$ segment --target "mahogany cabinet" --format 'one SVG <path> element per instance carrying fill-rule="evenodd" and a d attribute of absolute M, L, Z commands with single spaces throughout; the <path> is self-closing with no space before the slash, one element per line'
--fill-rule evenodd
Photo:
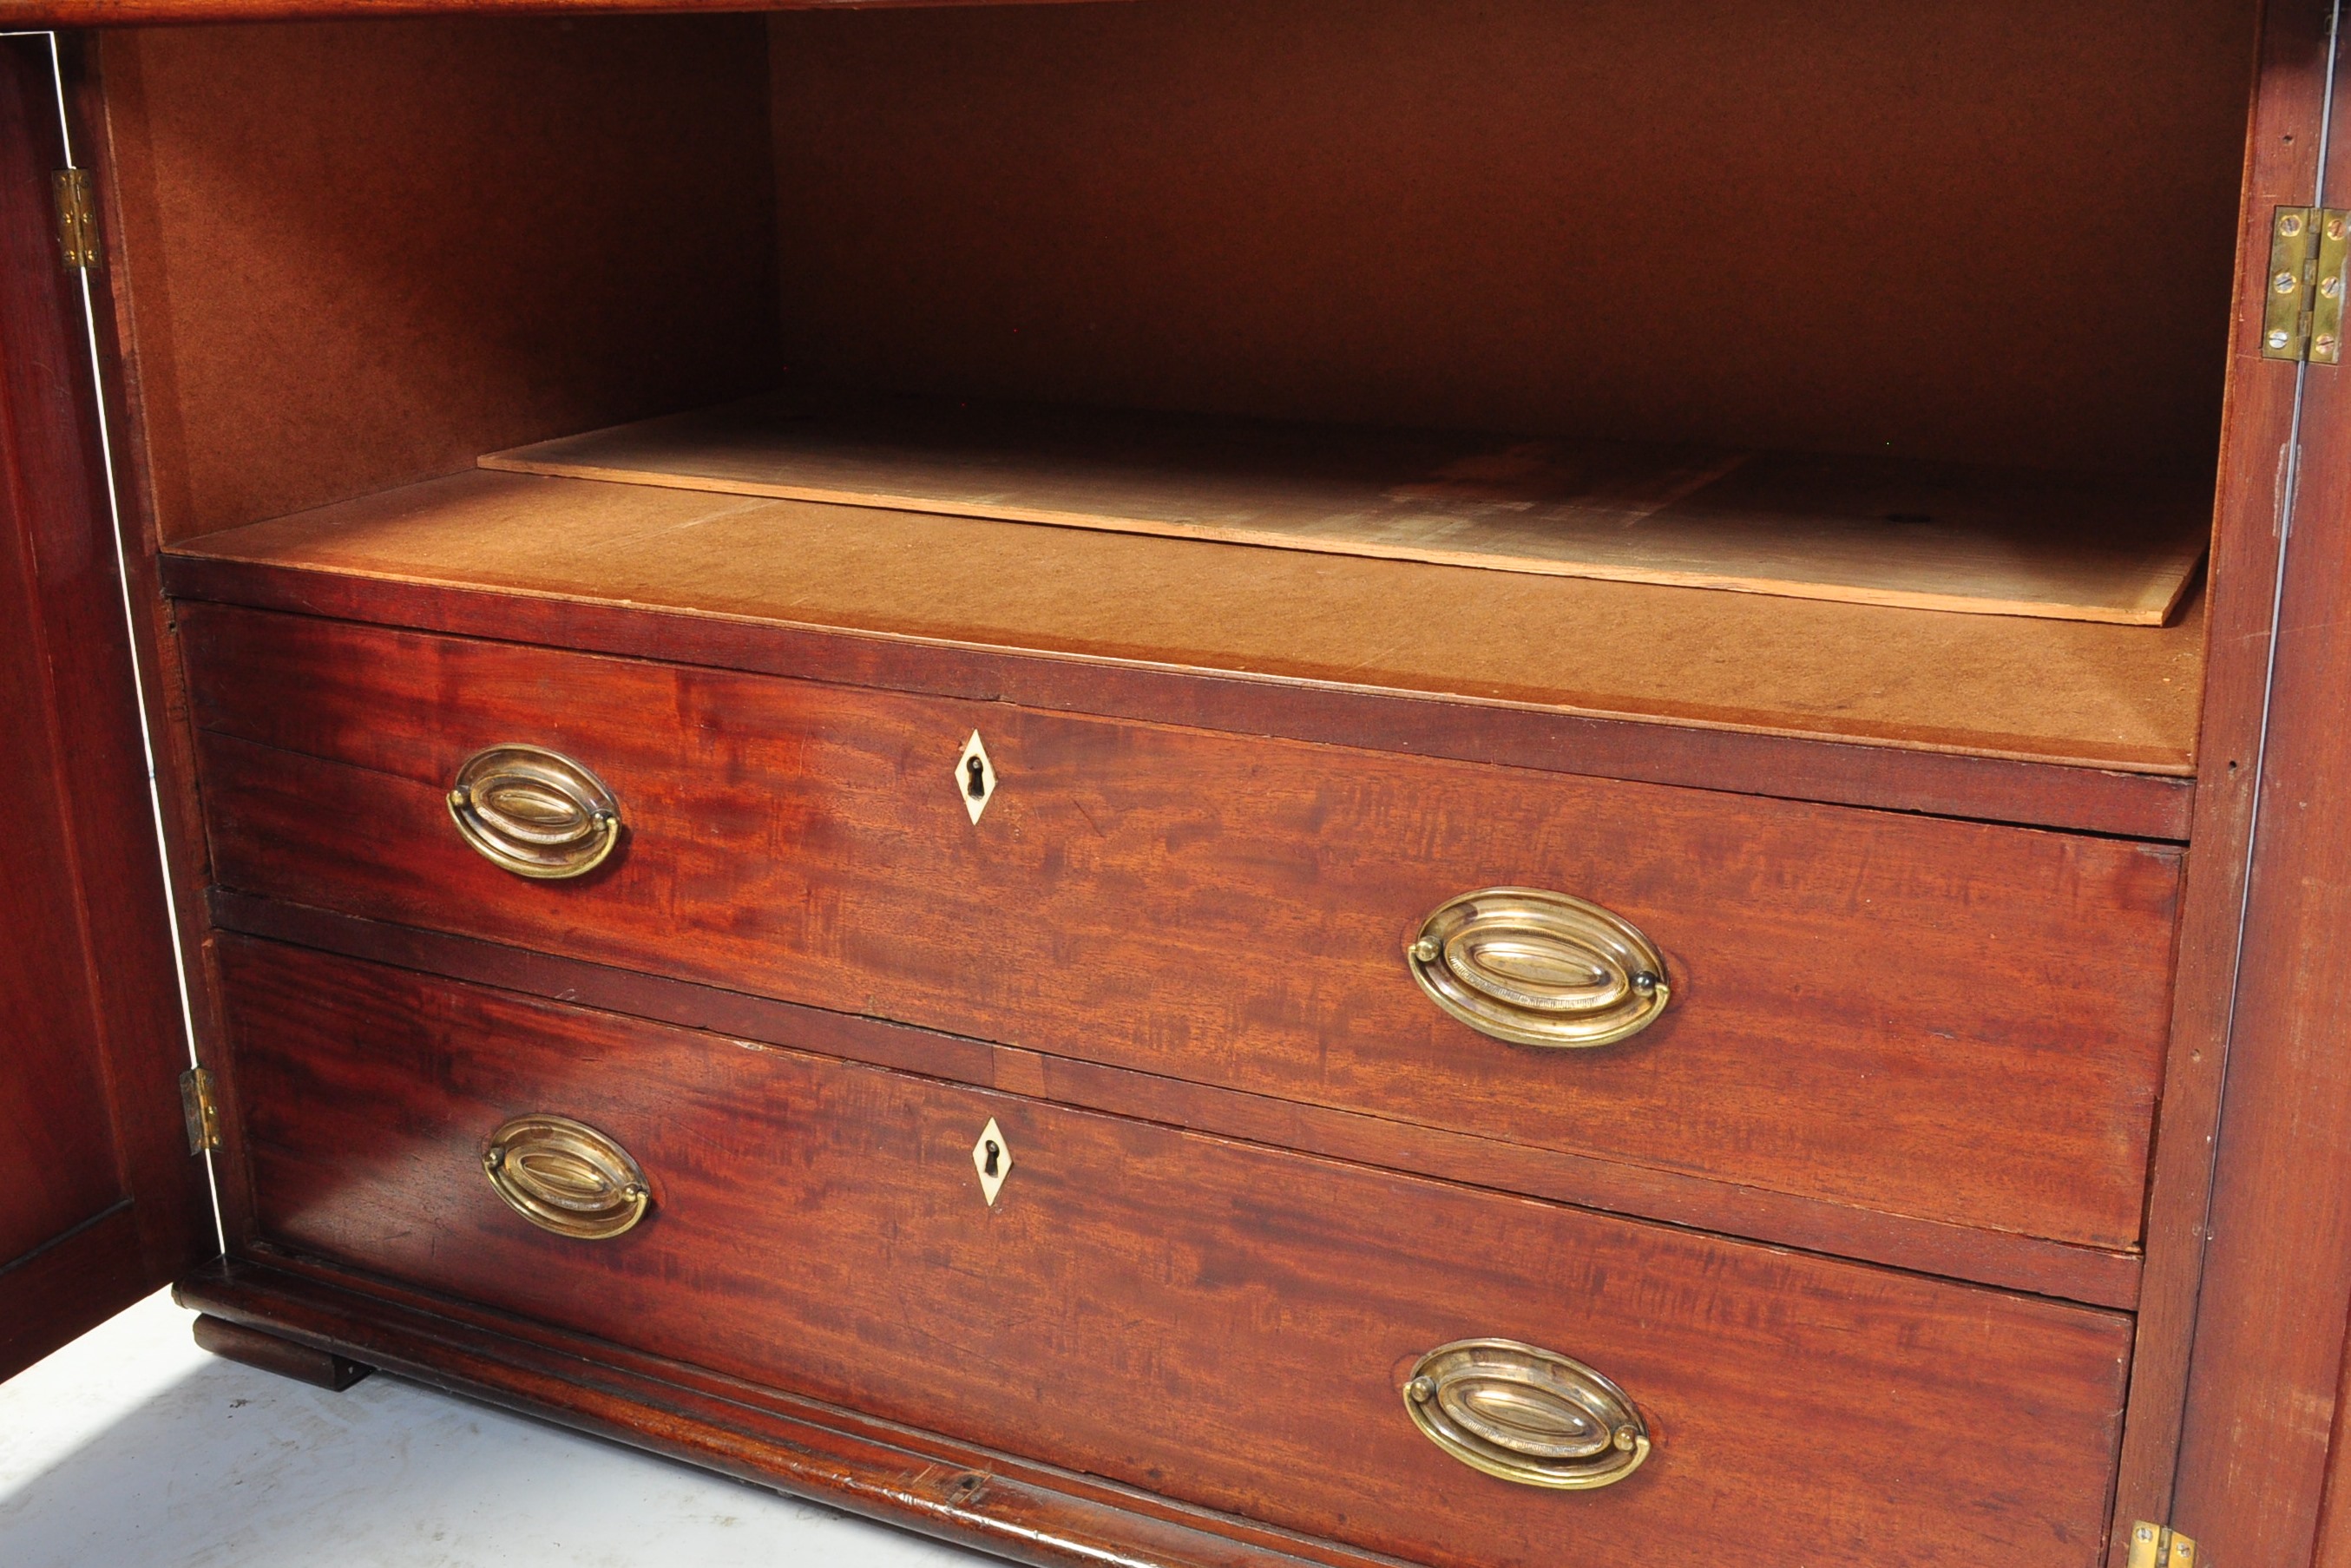
<path fill-rule="evenodd" d="M 1540 1568 L 1570 1563 L 2351 1564 L 2338 1423 L 2351 1303 L 2351 414 L 2339 342 L 2351 246 L 2331 3 L 1740 0 L 1677 11 L 1607 0 L 780 5 L 0 0 L 0 388 L 10 1044 L 0 1360 L 11 1371 L 168 1279 L 213 1348 L 336 1386 L 380 1367 L 1026 1562 Z"/>

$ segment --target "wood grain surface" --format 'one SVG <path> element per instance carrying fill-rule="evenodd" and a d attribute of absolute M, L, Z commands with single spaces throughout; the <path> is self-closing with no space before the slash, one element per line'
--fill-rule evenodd
<path fill-rule="evenodd" d="M 2262 544 L 2283 556 L 2262 676 L 2266 729 L 2242 771 L 2258 796 L 2244 875 L 2241 967 L 2227 1026 L 2225 1095 L 2219 1106 L 2205 1255 L 2183 1418 L 2174 1516 L 2222 1563 L 2307 1563 L 2335 1568 L 2351 1555 L 2343 1495 L 2326 1495 L 2351 1437 L 2344 1397 L 2346 1325 L 2351 1306 L 2351 1071 L 2342 1047 L 2342 1016 L 2351 1001 L 2351 766 L 2343 739 L 2351 730 L 2351 634 L 2341 608 L 2351 569 L 2351 388 L 2323 366 L 2299 375 L 2269 366 L 2273 399 L 2297 381 L 2299 461 L 2290 516 Z M 2342 132 L 2351 104 L 2351 75 L 2335 55 L 2331 82 L 2321 73 L 2315 15 L 2307 16 L 2290 81 L 2299 93 L 2324 87 L 2335 125 L 2310 188 L 2331 205 L 2351 193 L 2351 140 Z"/>
<path fill-rule="evenodd" d="M 1393 1568 L 1395 1560 L 1162 1498 L 1102 1479 L 785 1393 L 269 1248 L 251 1256 L 216 1260 L 183 1275 L 173 1292 L 183 1304 L 327 1351 L 361 1358 L 412 1380 L 479 1399 L 1037 1568 L 1097 1568 L 1105 1562 L 1201 1568 Z"/>
<path fill-rule="evenodd" d="M 103 467 L 78 277 L 60 265 L 49 176 L 63 161 L 47 40 L 0 38 L 0 809 L 10 827 L 0 840 L 0 1014 L 7 1040 L 0 1059 L 0 1378 L 114 1313 L 214 1247 L 203 1167 L 185 1149 L 176 1083 L 187 1059 L 141 745 L 139 705 Z"/>
<path fill-rule="evenodd" d="M 266 1233 L 280 1243 L 638 1348 L 1286 1527 L 1439 1565 L 1556 1563 L 1637 1539 L 1648 1562 L 1880 1563 L 1893 1538 L 1915 1563 L 2090 1563 L 2100 1551 L 2127 1345 L 2127 1319 L 1625 1222 L 543 1003 L 240 941 L 229 952 L 241 1100 Z M 1605 1370 L 1632 1392 L 1656 1435 L 1656 1453 L 1634 1479 L 1596 1494 L 1538 1493 L 1475 1475 L 1426 1443 L 1403 1412 L 1399 1370 L 1437 1343 L 1483 1334 L 1553 1345 Z M 559 1110 L 608 1132 L 645 1166 L 653 1215 L 628 1236 L 595 1245 L 545 1235 L 505 1208 L 479 1171 L 488 1131 L 520 1110 Z M 993 1116 L 1016 1161 L 997 1205 L 981 1199 L 969 1150 Z"/>
<path fill-rule="evenodd" d="M 193 1325 L 193 1335 L 199 1347 L 222 1357 L 336 1393 L 343 1392 L 375 1369 L 343 1356 L 209 1315 L 199 1315 Z"/>
<path fill-rule="evenodd" d="M 2240 1529 L 2265 1532 L 2276 1520 L 2315 1508 L 2316 1474 L 2304 1459 L 2271 1469 L 2267 1423 L 2285 1416 L 2298 1434 L 2310 1430 L 2300 1413 L 2325 1385 L 2300 1373 L 2292 1398 L 2263 1384 L 2239 1393 L 2262 1413 L 2249 1421 L 2223 1414 L 2224 1431 L 2204 1433 L 2188 1447 L 2207 1456 L 2242 1445 L 2258 1479 L 2203 1457 L 2179 1467 L 2191 1352 L 2198 1341 L 2207 1244 L 2213 1234 L 2212 1173 L 2233 1054 L 2232 1020 L 2241 982 L 2273 999 L 2301 983 L 2276 971 L 2283 957 L 2245 945 L 2247 875 L 2262 772 L 2284 540 L 2300 527 L 2289 511 L 2297 443 L 2304 464 L 2330 462 L 2331 438 L 2308 426 L 2297 366 L 2260 357 L 2269 281 L 2268 246 L 2277 207 L 2319 202 L 2333 55 L 2330 5 L 2271 5 L 2263 7 L 2239 219 L 2240 249 L 2210 601 L 2210 642 L 2191 862 L 2182 918 L 2175 1009 L 2148 1207 L 2147 1259 L 2110 1568 L 2123 1568 L 2132 1520 L 2175 1521 L 2222 1563 L 2271 1561 L 2271 1545 L 2239 1552 Z M 2268 1101 L 2292 1124 L 2304 1113 L 2296 1093 Z M 2314 1283 L 2325 1272 L 2296 1256 L 2287 1271 Z M 2289 1339 L 2268 1325 L 2252 1331 L 2283 1353 Z"/>
<path fill-rule="evenodd" d="M 1693 723 L 1618 717 L 1489 697 L 1463 699 L 1384 685 L 1249 671 L 1185 668 L 1125 657 L 985 646 L 887 632 L 819 626 L 303 564 L 174 553 L 159 563 L 172 594 L 206 602 L 319 614 L 365 623 L 524 641 L 585 651 L 1246 734 L 1353 746 L 1564 773 L 2184 842 L 2195 800 L 2189 779 L 1958 752 L 1820 739 Z"/>
<path fill-rule="evenodd" d="M 555 653 L 201 605 L 183 612 L 216 874 L 224 886 L 1180 1077 L 1882 1209 L 2099 1246 L 2136 1245 L 2181 857 L 2157 846 L 1541 776 Z M 1660 1022 L 1621 1048 L 1558 1053 L 1501 1044 L 1445 1019 L 1405 973 L 1403 946 L 1426 914 L 1457 894 L 1500 884 L 1547 886 L 1593 900 L 1638 925 L 1665 952 L 1677 1000 Z M 499 871 L 462 842 L 443 800 L 458 764 L 482 746 L 548 745 L 593 768 L 620 798 L 628 838 L 612 864 L 579 883 L 530 883 Z M 967 818 L 956 758 L 977 728 L 1002 781 L 980 824 Z"/>
<path fill-rule="evenodd" d="M 2135 1252 L 2079 1247 L 1960 1224 L 1912 1219 L 1819 1199 L 1240 1092 L 745 994 L 740 991 L 218 890 L 205 903 L 220 929 L 688 1028 L 998 1089 L 1200 1132 L 2001 1288 L 2126 1310 L 2136 1305 L 2140 1259 Z"/>
<path fill-rule="evenodd" d="M 2193 471 L 2171 480 L 1735 450 L 1308 426 L 935 400 L 820 398 L 784 393 L 484 455 L 486 469 L 1564 576 L 1939 611 L 2156 626 L 2168 619 L 2201 563 L 2210 530 L 2210 479 Z"/>
<path fill-rule="evenodd" d="M 1454 568 L 509 475 L 472 473 L 188 542 L 175 549 L 177 581 L 203 596 L 251 594 L 258 571 L 206 570 L 202 562 L 298 570 L 298 595 L 337 595 L 339 614 L 377 620 L 433 590 L 490 589 L 551 601 L 497 610 L 495 619 L 532 616 L 558 643 L 595 624 L 594 609 L 667 610 L 711 620 L 695 632 L 710 648 L 747 623 L 832 628 L 882 637 L 1355 688 L 1373 688 L 1740 731 L 2175 776 L 2192 772 L 2204 635 L 2199 601 L 2162 629 L 1970 616 Z M 2001 815 L 2059 782 L 2014 775 L 1970 795 L 1977 815 Z M 1733 787 L 1772 794 L 1795 759 L 1784 751 L 1740 775 Z M 1619 767 L 1658 757 L 1677 743 L 1651 728 Z M 1286 695 L 1254 705 L 1251 727 L 1279 726 Z M 2134 831 L 2110 818 L 2084 825 Z"/>

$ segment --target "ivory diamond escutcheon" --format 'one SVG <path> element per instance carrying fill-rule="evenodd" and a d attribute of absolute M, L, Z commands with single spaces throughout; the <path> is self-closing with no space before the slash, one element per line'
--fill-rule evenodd
<path fill-rule="evenodd" d="M 987 1202 L 991 1207 L 995 1205 L 1013 1164 L 1008 1144 L 996 1121 L 991 1117 L 973 1148 L 973 1160 Z"/>
<path fill-rule="evenodd" d="M 996 789 L 997 776 L 979 733 L 974 730 L 955 764 L 956 786 L 973 824 L 978 823 Z"/>

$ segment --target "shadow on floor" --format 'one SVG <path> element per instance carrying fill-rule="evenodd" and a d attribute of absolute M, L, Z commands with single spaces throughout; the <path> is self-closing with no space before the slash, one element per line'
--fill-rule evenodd
<path fill-rule="evenodd" d="M 45 1363 L 38 1388 L 0 1388 L 0 1418 L 24 1431 L 47 1410 L 61 1427 L 81 1428 L 59 1400 L 123 1398 L 119 1378 L 147 1375 L 152 1384 L 120 1416 L 50 1458 L 15 1442 L 15 1476 L 0 1474 L 0 1561 L 12 1568 L 973 1568 L 986 1559 L 658 1458 L 379 1375 L 338 1396 L 193 1352 L 178 1365 L 146 1344 L 110 1357 L 105 1344 L 84 1342 L 58 1357 L 89 1356 L 69 1377 Z M 184 1336 L 186 1314 L 165 1325 Z"/>

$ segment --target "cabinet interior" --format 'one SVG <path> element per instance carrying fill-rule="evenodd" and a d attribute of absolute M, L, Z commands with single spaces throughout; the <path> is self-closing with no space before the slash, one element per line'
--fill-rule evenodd
<path fill-rule="evenodd" d="M 1276 422 L 1233 446 L 1298 453 L 1391 429 L 1479 455 L 1634 443 L 1652 450 L 1765 455 L 1743 471 L 1922 476 L 1980 497 L 2017 559 L 2138 551 L 2148 517 L 2197 542 L 2211 514 L 2254 27 L 2252 0 L 1896 8 L 1847 0 L 1657 6 L 1509 0 L 1468 10 L 1436 0 L 1143 1 L 653 18 L 438 20 L 118 31 L 100 44 L 122 288 L 147 481 L 162 544 L 193 555 L 2145 772 L 2192 772 L 2203 648 L 2200 575 L 2139 625 L 1750 592 L 1018 521 L 968 484 L 914 509 L 789 484 L 748 495 L 668 472 L 568 478 L 479 467 L 486 455 L 781 391 L 796 408 L 919 396 L 926 419 Z M 1891 503 L 1879 553 L 1900 576 L 1920 517 Z M 1261 455 L 1218 482 L 1278 491 L 1300 475 Z M 1775 543 L 1768 506 L 1747 542 Z"/>

